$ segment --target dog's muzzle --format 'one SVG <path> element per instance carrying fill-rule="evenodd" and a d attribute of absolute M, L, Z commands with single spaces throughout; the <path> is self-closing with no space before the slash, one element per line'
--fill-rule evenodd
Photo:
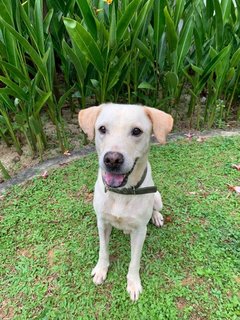
<path fill-rule="evenodd" d="M 128 177 L 132 172 L 133 171 L 135 166 L 138 159 L 139 158 L 136 158 L 132 167 L 130 171 L 126 173 L 121 173 L 120 168 L 121 170 L 121 167 L 124 162 L 124 158 L 122 154 L 115 152 L 108 152 L 104 157 L 104 163 L 106 167 L 106 171 L 102 176 L 104 184 L 109 187 L 114 188 L 118 188 L 122 187 L 127 183 Z"/>

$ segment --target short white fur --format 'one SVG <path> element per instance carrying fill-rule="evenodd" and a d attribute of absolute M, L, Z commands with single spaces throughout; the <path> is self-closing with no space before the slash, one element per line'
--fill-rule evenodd
<path fill-rule="evenodd" d="M 147 107 L 135 105 L 122 105 L 110 103 L 80 111 L 79 116 L 79 123 L 84 132 L 88 135 L 91 140 L 95 134 L 95 142 L 99 160 L 99 168 L 98 177 L 95 185 L 93 206 L 96 212 L 100 246 L 98 262 L 92 271 L 93 281 L 96 285 L 103 283 L 107 276 L 109 265 L 109 250 L 108 246 L 112 227 L 120 229 L 125 233 L 130 234 L 131 242 L 131 258 L 127 275 L 127 290 L 132 300 L 136 301 L 142 291 L 141 279 L 139 275 L 141 254 L 147 231 L 147 225 L 150 219 L 158 227 L 163 226 L 163 217 L 159 211 L 162 209 L 162 200 L 159 192 L 151 194 L 135 195 L 126 195 L 114 193 L 109 191 L 105 192 L 105 188 L 102 177 L 103 172 L 105 169 L 103 158 L 107 152 L 120 152 L 124 157 L 124 162 L 122 171 L 126 172 L 130 171 L 133 166 L 135 160 L 138 159 L 133 171 L 128 178 L 127 183 L 124 187 L 136 186 L 147 166 L 147 175 L 140 187 L 154 186 L 151 170 L 151 167 L 148 161 L 148 154 L 152 130 L 160 142 L 164 142 L 167 134 L 171 131 L 173 124 L 173 120 L 171 116 L 161 111 Z M 138 137 L 131 135 L 132 129 L 137 127 L 141 129 L 143 133 Z M 98 129 L 103 125 L 106 129 L 106 133 L 102 134 Z"/>

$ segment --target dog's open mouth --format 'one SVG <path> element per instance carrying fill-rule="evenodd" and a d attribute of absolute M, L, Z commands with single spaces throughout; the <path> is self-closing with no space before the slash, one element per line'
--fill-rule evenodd
<path fill-rule="evenodd" d="M 112 188 L 117 188 L 122 187 L 126 184 L 128 180 L 128 176 L 131 174 L 134 169 L 137 162 L 138 158 L 136 158 L 132 167 L 130 171 L 126 173 L 118 173 L 106 171 L 102 176 L 103 180 L 105 185 Z"/>
<path fill-rule="evenodd" d="M 105 172 L 103 175 L 103 179 L 106 185 L 110 187 L 116 188 L 121 187 L 125 185 L 127 181 L 128 174 L 118 174 L 109 172 Z"/>

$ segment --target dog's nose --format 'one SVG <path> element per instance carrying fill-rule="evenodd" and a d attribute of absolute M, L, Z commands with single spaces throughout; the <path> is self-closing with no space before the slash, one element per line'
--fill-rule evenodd
<path fill-rule="evenodd" d="M 119 169 L 124 162 L 124 157 L 121 153 L 117 152 L 107 152 L 104 156 L 104 163 L 108 169 L 112 170 L 116 170 Z"/>

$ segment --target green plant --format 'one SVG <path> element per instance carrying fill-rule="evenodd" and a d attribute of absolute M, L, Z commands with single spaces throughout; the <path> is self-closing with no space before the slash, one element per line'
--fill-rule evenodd
<path fill-rule="evenodd" d="M 63 123 L 61 117 L 61 108 L 63 104 L 62 100 L 67 97 L 64 94 L 57 102 L 57 96 L 54 91 L 54 79 L 56 76 L 53 47 L 50 34 L 46 32 L 49 28 L 51 20 L 49 15 L 43 19 L 43 2 L 41 1 L 35 1 L 33 7 L 29 2 L 12 4 L 12 1 L 1 1 L 0 5 L 3 13 L 0 19 L 0 24 L 2 32 L 1 44 L 0 48 L 1 52 L 0 67 L 2 73 L 0 80 L 6 87 L 0 89 L 0 111 L 2 115 L 2 121 L 5 125 L 19 154 L 21 154 L 21 147 L 16 132 L 19 131 L 23 133 L 33 153 L 38 152 L 40 157 L 46 145 L 46 137 L 44 132 L 40 114 L 43 107 L 48 106 L 47 111 L 56 128 L 61 149 L 64 150 L 64 136 Z"/>
<path fill-rule="evenodd" d="M 7 170 L 4 166 L 2 162 L 0 160 L 0 169 L 2 172 L 4 178 L 6 179 L 10 179 L 11 177 Z"/>
<path fill-rule="evenodd" d="M 199 128 L 203 126 L 212 127 L 227 121 L 230 117 L 239 120 L 240 116 L 239 102 L 240 56 L 240 29 L 239 25 L 240 13 L 240 0 L 196 0 L 192 1 L 180 0 L 140 0 L 115 0 L 111 1 L 97 0 L 81 0 L 60 1 L 48 0 L 17 2 L 0 0 L 1 17 L 0 22 L 0 79 L 1 83 L 0 94 L 0 137 L 8 144 L 13 143 L 17 151 L 21 154 L 21 136 L 23 135 L 31 147 L 33 153 L 42 153 L 47 141 L 41 119 L 42 112 L 47 112 L 55 125 L 59 144 L 63 151 L 67 144 L 61 111 L 68 99 L 72 115 L 78 102 L 82 109 L 91 104 L 109 101 L 145 104 L 171 112 L 177 120 L 179 114 L 185 118 L 189 125 Z M 218 113 L 218 101 L 223 101 L 224 109 Z M 186 95 L 191 98 L 189 102 L 181 102 Z M 206 104 L 201 103 L 202 95 L 206 96 Z"/>

